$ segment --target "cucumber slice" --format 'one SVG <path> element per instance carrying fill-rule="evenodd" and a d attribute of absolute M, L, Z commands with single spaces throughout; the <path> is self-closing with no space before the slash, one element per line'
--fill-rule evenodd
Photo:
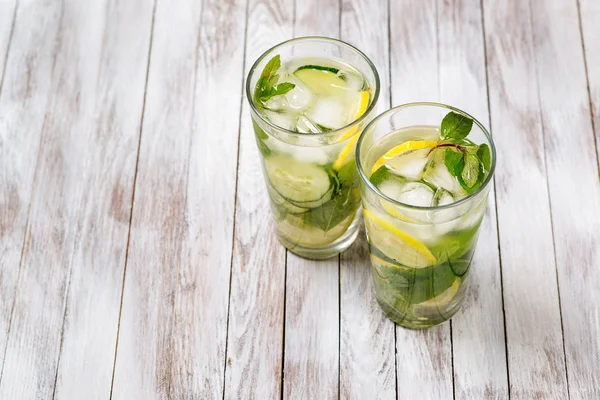
<path fill-rule="evenodd" d="M 291 157 L 283 155 L 273 155 L 264 159 L 265 169 L 270 182 L 275 190 L 285 199 L 301 207 L 300 203 L 305 204 L 313 204 L 313 202 L 318 202 L 325 203 L 328 195 L 330 199 L 333 192 L 332 187 L 332 183 L 329 174 L 322 168 L 316 165 L 297 161 Z"/>
<path fill-rule="evenodd" d="M 332 199 L 334 191 L 333 185 L 331 186 L 329 191 L 324 194 L 320 199 L 314 201 L 298 202 L 288 199 L 289 203 L 299 208 L 311 209 L 320 207 L 327 202 Z"/>
<path fill-rule="evenodd" d="M 331 67 L 310 64 L 308 65 L 304 65 L 296 69 L 295 72 L 306 69 L 310 69 L 326 71 L 336 74 L 339 72 L 339 69 L 332 67 Z"/>
<path fill-rule="evenodd" d="M 269 182 L 267 182 L 267 189 L 270 198 L 276 206 L 285 208 L 284 209 L 288 212 L 292 214 L 300 214 L 305 212 L 310 209 L 297 206 L 293 204 L 288 201 L 275 190 Z"/>
<path fill-rule="evenodd" d="M 340 91 L 343 91 L 343 94 L 347 94 L 349 89 L 347 83 L 336 74 L 330 71 L 313 69 L 301 69 L 294 72 L 294 75 L 304 83 L 313 93 L 321 95 L 329 95 L 333 96 L 340 95 Z"/>

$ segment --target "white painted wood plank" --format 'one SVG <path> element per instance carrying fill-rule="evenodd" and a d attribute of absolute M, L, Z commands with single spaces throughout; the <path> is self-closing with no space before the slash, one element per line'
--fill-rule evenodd
<path fill-rule="evenodd" d="M 533 15 L 527 2 L 513 1 L 484 1 L 484 22 L 486 37 L 491 122 L 499 155 L 496 176 L 504 297 L 505 306 L 510 390 L 511 397 L 517 399 L 529 399 L 533 397 L 562 399 L 567 398 L 567 388 L 555 263 L 548 196 L 543 134 L 535 66 L 536 60 L 531 22 L 540 14 Z"/>
<path fill-rule="evenodd" d="M 508 383 L 507 378 L 503 311 L 495 197 L 493 187 L 489 195 L 487 212 L 481 226 L 475 255 L 470 269 L 469 286 L 463 308 L 451 321 L 453 341 L 453 361 L 455 385 L 455 399 L 508 399 Z M 489 114 L 487 97 L 485 57 L 481 8 L 479 0 L 438 0 L 438 25 L 441 101 L 465 110 L 489 127 Z"/>
<path fill-rule="evenodd" d="M 307 398 L 332 399 L 338 397 L 339 335 L 339 310 L 338 291 L 339 281 L 337 257 L 332 260 L 322 261 L 306 260 L 288 252 L 287 261 L 286 311 L 285 318 L 284 398 L 290 399 Z"/>
<path fill-rule="evenodd" d="M 238 167 L 236 209 L 229 319 L 229 327 L 227 335 L 227 360 L 225 378 L 225 398 L 230 399 L 254 398 L 261 399 L 281 398 L 282 387 L 284 304 L 285 280 L 285 249 L 277 240 L 271 218 L 269 206 L 247 100 L 244 92 L 242 109 Z M 262 1 L 251 0 L 248 5 L 248 20 L 244 77 L 257 58 L 270 47 L 292 36 L 293 1 Z"/>
<path fill-rule="evenodd" d="M 316 398 L 329 399 L 338 397 L 339 387 L 339 257 L 318 261 L 303 259 L 288 251 L 287 259 L 285 331 L 284 386 L 284 398 L 290 399 L 303 398 Z M 296 0 L 294 36 L 316 35 L 339 37 L 339 0 L 334 0 Z"/>
<path fill-rule="evenodd" d="M 578 0 L 582 38 L 587 71 L 588 88 L 590 97 L 594 131 L 597 150 L 597 155 L 600 159 L 600 52 L 597 47 L 600 42 L 600 12 L 600 2 L 593 0 Z"/>
<path fill-rule="evenodd" d="M 187 4 L 169 4 L 165 1 L 158 1 L 156 7 L 143 121 L 129 245 L 121 313 L 113 390 L 113 399 L 143 398 L 148 399 L 169 397 L 173 386 L 174 350 L 171 336 L 173 320 L 173 305 L 180 259 L 179 255 L 185 220 L 187 177 L 194 104 L 194 84 L 201 4 L 191 1 Z"/>
<path fill-rule="evenodd" d="M 387 399 L 396 398 L 395 337 L 395 324 L 381 312 L 372 292 L 371 267 L 369 261 L 367 243 L 363 228 L 356 241 L 340 258 L 340 397 L 360 399 L 370 398 Z M 378 110 L 382 111 L 390 107 L 389 88 L 389 50 L 388 1 L 384 0 L 368 3 L 356 0 L 344 0 L 342 4 L 341 27 L 341 38 L 363 50 L 376 66 L 380 77 L 381 87 Z"/>
<path fill-rule="evenodd" d="M 0 90 L 2 86 L 2 79 L 7 55 L 10 39 L 14 24 L 17 0 L 1 0 L 0 3 Z"/>
<path fill-rule="evenodd" d="M 437 12 L 435 0 L 428 0 L 417 3 L 406 0 L 391 2 L 390 25 L 392 106 L 415 101 L 439 101 L 439 67 L 437 49 L 437 37 L 436 26 Z M 450 335 L 449 323 L 421 331 L 412 331 L 396 326 L 397 372 L 398 398 L 421 398 L 442 399 L 453 398 L 452 375 L 452 359 Z"/>
<path fill-rule="evenodd" d="M 95 76 L 90 75 L 85 79 L 96 84 L 96 93 L 92 102 L 93 111 L 85 158 L 89 166 L 78 212 L 77 230 L 65 316 L 63 339 L 54 398 L 106 399 L 110 394 L 127 243 L 132 202 L 132 195 L 139 140 L 152 23 L 153 1 L 137 0 L 124 3 L 110 2 L 92 15 L 103 23 L 96 27 L 101 38 L 100 46 L 95 50 L 101 52 Z"/>
<path fill-rule="evenodd" d="M 7 343 L 27 221 L 40 140 L 46 106 L 49 94 L 59 21 L 60 5 L 53 1 L 48 1 L 44 3 L 22 2 L 19 14 L 16 16 L 10 51 L 7 55 L 5 46 L 0 51 L 2 69 L 7 56 L 0 96 L 0 266 L 0 348 L 0 380 L 2 379 L 3 363 Z M 2 10 L 8 14 L 2 14 L 3 21 L 7 24 L 2 31 L 4 46 L 8 45 L 10 8 L 7 3 L 2 3 Z"/>
<path fill-rule="evenodd" d="M 123 82 L 114 78 L 111 66 L 118 68 L 129 64 L 137 38 L 111 42 L 104 29 L 118 29 L 114 13 L 118 11 L 101 2 L 89 4 L 70 2 L 61 5 L 60 17 L 54 11 L 48 24 L 60 23 L 54 64 L 44 65 L 52 71 L 50 94 L 42 130 L 43 137 L 30 210 L 23 260 L 0 389 L 0 398 L 50 398 L 56 389 L 57 364 L 62 346 L 63 321 L 72 269 L 95 269 L 87 265 L 88 257 L 95 257 L 101 265 L 99 279 L 88 281 L 80 306 L 69 310 L 74 318 L 69 323 L 81 324 L 82 333 L 91 330 L 104 340 L 88 345 L 96 349 L 86 354 L 86 347 L 68 350 L 70 356 L 73 352 L 85 353 L 85 365 L 77 376 L 94 382 L 94 387 L 80 387 L 78 390 L 92 390 L 102 385 L 105 397 L 109 392 L 128 219 L 128 208 L 116 210 L 120 215 L 111 215 L 111 188 L 127 193 L 127 184 L 131 187 L 138 132 L 135 128 L 141 111 L 145 71 L 145 61 L 129 66 L 142 75 L 134 80 L 127 76 L 128 90 L 118 93 L 115 85 L 122 86 Z M 145 24 L 131 24 L 131 34 L 149 37 L 150 13 L 140 13 L 148 18 Z M 40 6 L 37 4 L 19 6 L 18 25 L 22 14 Z M 105 289 L 110 292 L 99 298 L 92 297 Z M 65 377 L 61 384 L 74 384 Z M 147 50 L 147 40 L 140 40 Z M 79 310 L 89 304 L 90 310 Z M 103 236 L 109 231 L 113 238 Z M 73 357 L 80 360 L 84 353 Z M 78 332 L 67 326 L 69 332 Z"/>
<path fill-rule="evenodd" d="M 598 292 L 600 285 L 600 182 L 589 103 L 584 57 L 581 41 L 577 3 L 567 0 L 555 0 L 547 1 L 533 0 L 531 4 L 537 72 L 549 187 L 564 333 L 568 386 L 571 399 L 585 399 L 600 398 L 600 296 Z M 600 50 L 596 41 L 596 54 Z M 600 22 L 597 17 L 595 25 Z"/>
<path fill-rule="evenodd" d="M 172 397 L 219 398 L 223 396 L 223 380 L 235 192 L 239 108 L 242 76 L 243 40 L 245 28 L 245 9 L 243 1 L 207 1 L 173 5 L 160 0 L 157 10 L 136 195 L 114 388 L 114 398 L 144 397 L 149 398 Z M 151 311 L 140 315 L 138 309 Z"/>
<path fill-rule="evenodd" d="M 232 252 L 239 121 L 241 102 L 246 6 L 245 0 L 205 0 L 203 6 L 196 76 L 196 97 L 188 177 L 186 219 L 182 241 L 182 252 L 174 308 L 175 319 L 171 335 L 174 343 L 172 351 L 176 369 L 172 371 L 171 381 L 173 386 L 171 394 L 174 398 L 222 398 L 223 394 L 228 308 Z"/>

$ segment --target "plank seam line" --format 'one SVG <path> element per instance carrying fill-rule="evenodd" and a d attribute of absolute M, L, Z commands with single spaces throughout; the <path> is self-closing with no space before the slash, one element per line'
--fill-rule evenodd
<path fill-rule="evenodd" d="M 580 40 L 582 48 L 582 52 L 585 74 L 588 97 L 589 104 L 590 116 L 592 128 L 592 135 L 595 146 L 596 152 L 595 150 L 599 177 L 600 177 L 600 154 L 597 152 L 599 151 L 598 142 L 596 135 L 598 127 L 595 126 L 595 119 L 594 110 L 591 91 L 589 77 L 589 72 L 586 53 L 586 49 L 583 31 L 583 24 L 581 14 L 581 9 L 580 0 L 575 0 L 577 8 L 578 18 L 578 24 L 580 36 Z"/>
<path fill-rule="evenodd" d="M 5 359 L 8 347 L 8 344 L 14 309 L 18 285 L 23 257 L 29 222 L 30 208 L 31 204 L 29 204 L 28 214 L 23 242 L 19 266 L 19 270 L 17 272 L 17 276 L 15 289 L 15 293 L 13 299 L 13 304 L 11 307 L 11 314 L 9 318 L 9 324 L 7 332 L 7 341 L 3 353 L 0 366 L 0 385 L 2 380 Z M 0 96 L 1 98 L 4 81 L 6 74 L 6 68 L 8 64 L 8 58 L 13 39 L 14 31 L 16 23 L 17 10 L 19 3 L 17 0 L 13 12 L 13 16 L 6 49 L 2 71 L 2 75 L 0 78 Z M 37 163 L 36 165 L 36 171 L 37 169 Z"/>
<path fill-rule="evenodd" d="M 392 66 L 391 33 L 391 0 L 387 0 L 387 21 L 388 51 L 387 55 L 388 69 L 388 95 L 389 107 L 392 107 L 393 104 L 392 99 L 392 77 L 391 70 Z M 392 328 L 394 335 L 394 369 L 395 389 L 396 399 L 398 396 L 398 364 L 397 341 L 397 331 L 394 323 Z"/>
<path fill-rule="evenodd" d="M 234 259 L 236 223 L 238 190 L 239 178 L 240 150 L 241 146 L 240 142 L 242 125 L 242 114 L 245 89 L 244 81 L 245 81 L 247 46 L 248 27 L 249 15 L 250 1 L 246 0 L 245 19 L 242 65 L 241 88 L 239 116 L 238 121 L 238 136 L 237 143 L 236 166 L 233 213 L 232 222 L 232 235 L 231 248 L 230 267 L 227 310 L 227 317 L 225 331 L 225 344 L 224 355 L 223 378 L 222 398 L 225 399 L 228 350 L 231 303 L 232 286 L 233 276 L 233 263 Z"/>
<path fill-rule="evenodd" d="M 138 141 L 138 148 L 134 173 L 131 200 L 131 205 L 125 257 L 121 291 L 121 295 L 117 327 L 115 346 L 111 383 L 109 395 L 109 399 L 112 399 L 113 393 L 118 350 L 122 312 L 124 296 L 124 291 L 126 280 L 127 268 L 129 257 L 131 234 L 134 210 L 134 205 L 138 173 L 139 169 L 139 162 L 145 113 L 147 93 L 151 59 L 151 53 L 153 41 L 157 0 L 154 0 L 151 24 L 148 50 L 147 55 L 147 61 L 145 82 L 140 121 Z"/>
<path fill-rule="evenodd" d="M 565 371 L 565 379 L 568 399 L 570 399 L 569 377 L 567 365 L 567 358 L 565 344 L 564 325 L 562 311 L 562 305 L 560 291 L 560 285 L 558 273 L 558 267 L 556 251 L 556 240 L 554 228 L 552 200 L 550 195 L 548 167 L 546 149 L 547 149 L 546 140 L 546 132 L 543 115 L 540 89 L 540 85 L 537 53 L 533 50 L 533 55 L 535 70 L 538 111 L 538 116 L 540 120 L 540 126 L 542 135 L 543 159 L 546 178 L 546 185 L 547 197 L 550 214 L 551 233 L 553 245 L 553 251 L 555 271 L 555 278 L 557 290 L 557 294 L 559 309 L 563 355 L 563 360 Z M 535 49 L 535 32 L 533 31 L 534 23 L 532 13 L 533 13 L 532 0 L 527 2 L 529 9 L 529 34 L 531 46 Z"/>
<path fill-rule="evenodd" d="M 285 255 L 285 264 L 286 268 L 284 270 L 284 286 L 283 309 L 283 320 L 282 337 L 282 347 L 281 370 L 280 395 L 280 400 L 284 400 L 284 385 L 285 363 L 285 352 L 286 320 L 286 313 L 287 291 L 287 269 L 288 253 L 286 250 Z"/>
<path fill-rule="evenodd" d="M 32 200 L 35 196 L 37 184 L 39 177 L 39 168 L 42 150 L 41 150 L 45 135 L 45 127 L 48 113 L 44 112 L 44 121 L 42 125 L 40 137 L 38 146 L 38 150 L 32 187 L 29 201 L 22 248 L 13 300 L 7 333 L 7 338 L 2 361 L 2 365 L 0 368 L 0 382 L 1 384 L 9 344 L 12 325 L 17 299 L 19 292 L 19 284 L 21 277 L 30 230 L 32 204 Z M 57 26 L 57 30 L 56 37 L 62 38 L 62 24 L 64 13 L 64 4 L 61 4 L 61 11 Z M 57 44 L 60 40 L 54 40 L 52 70 L 50 76 L 53 77 L 56 64 L 57 55 L 56 52 Z M 15 19 L 18 5 L 15 6 Z M 7 72 L 5 68 L 3 75 Z"/>
<path fill-rule="evenodd" d="M 449 329 L 450 342 L 451 358 L 451 363 L 452 385 L 452 391 L 453 397 L 452 395 L 453 400 L 456 399 L 456 393 L 455 372 L 454 354 L 453 333 L 453 327 L 452 320 L 450 320 Z"/>
<path fill-rule="evenodd" d="M 14 7 L 13 14 L 11 22 L 11 26 L 8 39 L 6 53 L 5 51 L 3 66 L 2 71 L 2 75 L 0 78 L 0 95 L 2 94 L 2 90 L 6 73 L 6 68 L 8 64 L 8 58 L 13 38 L 16 21 L 17 9 L 19 5 L 19 1 L 17 0 Z"/>
<path fill-rule="evenodd" d="M 286 247 L 285 252 L 284 275 L 284 285 L 283 308 L 283 318 L 282 341 L 281 375 L 280 394 L 280 399 L 283 400 L 284 398 L 285 386 L 285 353 L 286 335 L 285 329 L 286 325 L 287 301 L 287 283 L 288 261 L 289 250 Z M 298 0 L 293 1 L 292 24 L 292 37 L 296 39 L 297 2 Z"/>
<path fill-rule="evenodd" d="M 508 344 L 504 291 L 503 285 L 504 283 L 502 256 L 500 240 L 500 230 L 499 225 L 497 192 L 496 178 L 493 179 L 494 193 L 494 201 L 496 225 L 496 233 L 499 259 L 500 277 L 501 296 L 502 306 L 505 356 L 506 374 L 507 378 L 506 382 L 508 398 L 511 398 L 510 372 L 509 369 Z M 492 132 L 492 121 L 489 82 L 487 46 L 486 37 L 484 10 L 484 0 L 480 0 L 480 12 L 482 28 L 482 38 L 484 55 L 485 67 L 486 94 L 488 110 L 488 120 L 490 132 Z"/>

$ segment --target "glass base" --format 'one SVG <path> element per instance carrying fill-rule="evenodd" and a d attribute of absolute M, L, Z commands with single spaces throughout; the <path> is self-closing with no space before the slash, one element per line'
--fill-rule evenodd
<path fill-rule="evenodd" d="M 449 307 L 442 310 L 440 309 L 435 310 L 431 309 L 424 312 L 421 310 L 413 315 L 404 314 L 390 306 L 376 297 L 377 301 L 385 316 L 396 324 L 404 328 L 415 330 L 424 329 L 439 325 L 450 320 L 453 316 L 457 314 L 460 310 L 464 301 L 464 295 L 462 295 L 457 297 L 456 301 Z M 416 310 L 410 310 L 414 312 Z"/>
<path fill-rule="evenodd" d="M 362 213 L 362 209 L 359 208 L 354 219 L 345 232 L 339 238 L 328 244 L 321 246 L 304 246 L 292 242 L 279 232 L 277 234 L 279 240 L 288 250 L 297 255 L 304 258 L 318 260 L 327 259 L 335 256 L 347 249 L 357 238 L 359 231 L 359 226 Z"/>

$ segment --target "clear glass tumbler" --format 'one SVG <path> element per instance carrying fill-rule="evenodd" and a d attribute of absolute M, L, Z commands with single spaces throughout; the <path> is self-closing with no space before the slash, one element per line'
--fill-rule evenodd
<path fill-rule="evenodd" d="M 356 143 L 361 132 L 374 115 L 380 88 L 379 78 L 375 66 L 361 51 L 342 41 L 323 37 L 302 37 L 278 44 L 261 55 L 251 68 L 246 83 L 246 91 L 269 198 L 279 240 L 287 249 L 302 257 L 320 259 L 332 257 L 350 246 L 358 234 L 360 198 L 359 180 L 355 162 Z M 279 85 L 285 77 L 302 90 L 272 97 L 267 101 L 261 100 L 256 91 L 269 80 Z M 349 111 L 356 118 L 348 117 L 349 123 L 337 128 L 326 128 L 329 122 L 346 118 Z M 306 114 L 297 112 L 297 107 L 307 107 Z M 338 104 L 350 104 L 351 111 L 338 106 Z M 277 70 L 277 77 L 268 74 L 270 70 Z M 271 94 L 269 86 L 263 93 Z M 317 120 L 325 125 L 316 124 Z"/>
<path fill-rule="evenodd" d="M 431 327 L 450 319 L 460 308 L 464 300 L 472 257 L 475 249 L 479 228 L 484 216 L 490 185 L 495 168 L 496 154 L 492 138 L 482 124 L 461 110 L 439 103 L 412 103 L 393 108 L 376 117 L 364 130 L 357 144 L 356 159 L 361 181 L 361 193 L 370 255 L 375 296 L 385 315 L 401 326 L 414 329 Z M 410 144 L 398 147 L 407 142 L 423 144 L 425 140 L 435 143 L 434 149 L 440 149 L 444 145 L 439 136 L 441 122 L 449 112 L 472 119 L 473 123 L 468 139 L 477 144 L 486 144 L 488 148 L 487 176 L 482 174 L 480 185 L 469 194 L 465 192 L 437 206 L 417 206 L 401 202 L 383 193 L 383 186 L 374 184 L 376 163 L 391 149 L 409 148 Z M 443 159 L 436 161 L 432 152 L 423 152 L 430 159 L 425 163 L 436 183 L 441 182 L 449 187 L 456 187 Z M 428 174 L 419 181 L 410 183 L 415 186 L 430 185 L 436 191 L 436 186 L 427 181 Z M 405 192 L 406 199 L 416 194 Z M 404 163 L 411 168 L 418 164 Z"/>

